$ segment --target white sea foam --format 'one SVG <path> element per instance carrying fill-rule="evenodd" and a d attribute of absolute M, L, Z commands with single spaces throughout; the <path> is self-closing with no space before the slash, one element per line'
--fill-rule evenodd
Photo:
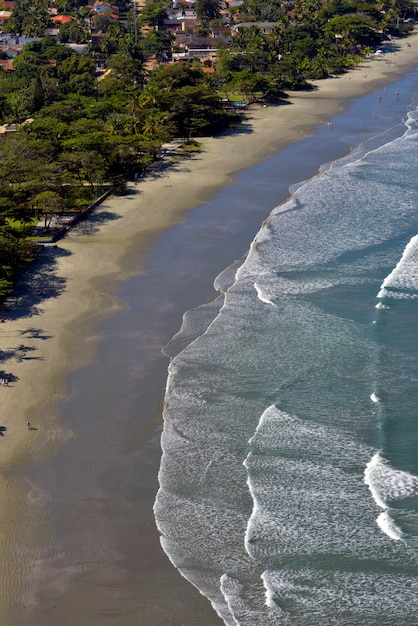
<path fill-rule="evenodd" d="M 363 295 L 366 280 L 375 281 L 376 271 L 396 264 L 400 236 L 409 229 L 416 209 L 416 185 L 405 179 L 417 170 L 412 151 L 405 160 L 402 141 L 341 168 L 337 167 L 301 186 L 292 202 L 273 212 L 256 237 L 242 266 L 218 280 L 227 291 L 223 308 L 201 336 L 176 356 L 167 391 L 160 485 L 155 511 L 164 549 L 178 569 L 208 597 L 227 625 L 288 624 L 278 607 L 291 616 L 289 623 L 305 623 L 311 626 L 364 626 L 379 626 L 386 621 L 404 626 L 404 606 L 418 625 L 417 590 L 412 575 L 391 575 L 414 563 L 405 542 L 392 540 L 376 523 L 376 501 L 383 510 L 381 525 L 395 536 L 396 526 L 391 528 L 388 502 L 411 492 L 415 477 L 382 469 L 376 459 L 363 480 L 363 469 L 375 451 L 364 443 L 369 437 L 378 409 L 369 403 L 374 344 L 365 334 L 352 293 Z M 318 289 L 339 286 L 334 292 L 322 298 L 305 297 Z M 196 327 L 191 322 L 185 333 L 192 337 Z M 340 290 L 342 284 L 361 288 Z M 274 403 L 292 413 L 278 410 Z M 371 499 L 365 481 L 374 495 Z"/>
<path fill-rule="evenodd" d="M 407 244 L 399 261 L 393 270 L 384 280 L 378 293 L 377 298 L 382 299 L 388 298 L 399 299 L 411 299 L 418 298 L 418 235 L 415 235 Z"/>
<path fill-rule="evenodd" d="M 362 559 L 367 552 L 379 551 L 383 549 L 381 536 L 374 525 L 375 513 L 373 505 L 363 484 L 361 470 L 353 471 L 362 457 L 365 463 L 370 449 L 353 440 L 343 431 L 293 417 L 271 405 L 262 415 L 255 433 L 249 442 L 251 450 L 244 463 L 248 473 L 248 484 L 253 503 L 253 510 L 248 522 L 245 538 L 246 551 L 255 561 L 264 562 L 297 554 L 312 555 L 330 552 Z"/>
<path fill-rule="evenodd" d="M 398 541 L 402 539 L 403 534 L 402 532 L 395 522 L 390 516 L 388 511 L 383 511 L 378 517 L 376 521 L 380 529 L 388 536 L 393 540 Z"/>
<path fill-rule="evenodd" d="M 330 571 L 305 567 L 285 567 L 267 572 L 264 576 L 265 584 L 270 591 L 270 596 L 285 604 L 299 619 L 293 623 L 333 626 L 378 626 L 389 623 L 399 626 L 418 624 L 418 593 L 416 581 L 400 573 L 387 573 L 370 570 L 366 572 L 356 571 L 345 571 L 341 565 L 338 569 Z"/>
<path fill-rule="evenodd" d="M 286 616 L 275 603 L 270 604 L 263 602 L 263 596 L 265 592 L 263 576 L 260 577 L 260 581 L 240 581 L 225 573 L 221 578 L 220 588 L 228 606 L 232 618 L 225 622 L 229 625 L 240 626 L 252 626 L 256 624 L 263 624 L 263 626 L 275 626 L 279 623 L 283 626 L 291 625 Z M 251 608 L 247 600 L 250 596 L 254 601 Z"/>
<path fill-rule="evenodd" d="M 257 297 L 264 303 L 269 304 L 275 306 L 274 304 L 265 293 L 262 288 L 261 288 L 257 282 L 254 282 L 254 287 L 257 293 Z"/>
<path fill-rule="evenodd" d="M 373 392 L 370 396 L 371 401 L 374 403 L 379 403 L 380 399 L 377 395 L 377 394 Z"/>
<path fill-rule="evenodd" d="M 418 478 L 410 473 L 392 468 L 386 460 L 381 457 L 380 453 L 376 453 L 367 465 L 365 470 L 364 479 L 370 490 L 377 505 L 381 508 L 385 509 L 389 507 L 391 501 L 399 501 L 409 497 L 418 495 Z"/>
<path fill-rule="evenodd" d="M 272 608 L 276 606 L 276 603 L 274 601 L 274 595 L 271 588 L 269 587 L 268 583 L 268 579 L 267 572 L 263 572 L 261 576 L 265 589 L 265 601 L 267 606 L 272 607 Z"/>
<path fill-rule="evenodd" d="M 376 304 L 375 308 L 381 310 L 390 309 L 390 307 L 389 306 L 384 304 L 381 302 L 380 302 Z M 383 292 L 384 291 L 380 291 L 377 297 L 384 297 Z M 382 295 L 379 294 L 383 293 L 382 294 Z"/>
<path fill-rule="evenodd" d="M 418 136 L 418 131 L 417 127 L 418 115 L 418 110 L 408 111 L 405 123 L 407 130 L 405 135 L 408 139 L 412 139 Z"/>
<path fill-rule="evenodd" d="M 239 623 L 233 614 L 235 609 L 233 607 L 235 598 L 239 598 L 241 588 L 238 582 L 230 578 L 227 574 L 222 574 L 220 581 L 220 588 L 221 592 L 225 599 L 227 605 L 230 612 L 231 618 L 227 623 L 239 626 Z"/>

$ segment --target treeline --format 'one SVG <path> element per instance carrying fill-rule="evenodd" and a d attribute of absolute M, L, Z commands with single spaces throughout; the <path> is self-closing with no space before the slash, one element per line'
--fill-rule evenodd
<path fill-rule="evenodd" d="M 226 86 L 235 87 L 240 71 L 247 81 L 251 73 L 253 82 L 260 81 L 264 88 L 289 89 L 305 87 L 307 81 L 325 78 L 333 74 L 340 74 L 358 65 L 362 58 L 380 46 L 382 42 L 392 36 L 401 37 L 412 31 L 416 8 L 412 0 L 383 0 L 378 2 L 363 0 L 297 0 L 291 11 L 286 10 L 283 4 L 274 0 L 244 0 L 243 5 L 230 9 L 237 21 L 246 23 L 217 56 L 217 77 Z M 256 24 L 261 21 L 276 23 L 271 33 L 265 35 Z M 209 32 L 216 20 L 202 23 L 204 32 Z M 201 3 L 212 3 L 218 0 L 196 0 Z"/>
<path fill-rule="evenodd" d="M 283 96 L 283 90 L 307 87 L 309 81 L 345 71 L 389 36 L 407 34 L 412 27 L 407 20 L 414 17 L 414 4 L 409 0 L 381 0 L 377 2 L 342 0 L 296 2 L 290 11 L 278 0 L 248 0 L 231 11 L 231 24 L 236 20 L 249 23 L 232 37 L 213 39 L 217 52 L 215 73 L 205 74 L 198 60 L 172 65 L 163 64 L 151 71 L 150 63 L 169 59 L 173 49 L 173 35 L 162 27 L 172 5 L 165 0 L 148 0 L 140 16 L 136 17 L 125 0 L 119 0 L 118 7 L 125 19 L 116 21 L 105 14 L 97 16 L 93 29 L 100 34 L 99 43 L 86 54 L 80 54 L 62 43 L 86 43 L 92 35 L 86 21 L 92 10 L 81 0 L 55 0 L 55 7 L 73 16 L 73 20 L 61 27 L 58 38 L 46 37 L 28 44 L 14 62 L 14 71 L 0 71 L 0 121 L 19 124 L 19 130 L 0 141 L 0 296 L 9 293 L 15 277 L 32 255 L 27 237 L 35 219 L 63 211 L 85 208 L 105 183 L 122 192 L 129 176 L 143 172 L 160 157 L 161 146 L 175 137 L 189 138 L 219 133 L 236 117 L 224 108 L 222 101 L 234 91 L 249 100 L 262 96 L 267 99 Z M 41 36 L 49 22 L 48 0 L 17 0 L 13 13 L 3 29 L 29 36 Z M 196 0 L 196 11 L 199 21 L 198 35 L 204 36 L 225 23 L 220 0 Z M 266 35 L 257 25 L 258 21 L 276 22 L 274 28 Z M 98 77 L 98 65 L 107 70 Z"/>
<path fill-rule="evenodd" d="M 214 86 L 207 81 L 201 69 L 190 64 L 162 66 L 146 76 L 142 61 L 123 53 L 113 55 L 107 66 L 112 71 L 101 80 L 97 80 L 94 60 L 56 44 L 47 37 L 38 42 L 29 43 L 16 60 L 16 71 L 2 74 L 0 80 L 0 105 L 3 121 L 21 123 L 19 132 L 9 133 L 0 143 L 0 296 L 9 293 L 16 275 L 31 257 L 26 253 L 31 243 L 26 239 L 37 219 L 65 211 L 83 209 L 100 193 L 102 185 L 112 185 L 117 192 L 123 193 L 125 183 L 132 175 L 142 173 L 160 157 L 161 146 L 175 137 L 186 138 L 217 133 L 229 124 L 231 115 L 224 110 Z"/>

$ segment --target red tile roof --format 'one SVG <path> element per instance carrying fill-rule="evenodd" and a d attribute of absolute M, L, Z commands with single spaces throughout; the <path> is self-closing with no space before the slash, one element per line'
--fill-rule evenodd
<path fill-rule="evenodd" d="M 72 16 L 66 15 L 58 15 L 54 17 L 53 17 L 51 21 L 55 24 L 65 24 L 70 22 L 74 19 Z"/>
<path fill-rule="evenodd" d="M 8 59 L 6 60 L 0 60 L 0 67 L 5 70 L 12 71 L 16 70 L 15 69 L 13 66 L 13 59 Z"/>

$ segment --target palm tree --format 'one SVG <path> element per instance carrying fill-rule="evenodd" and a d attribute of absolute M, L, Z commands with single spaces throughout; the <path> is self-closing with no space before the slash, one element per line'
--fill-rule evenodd
<path fill-rule="evenodd" d="M 144 136 L 148 139 L 155 139 L 164 142 L 172 138 L 170 131 L 170 127 L 168 123 L 168 116 L 166 112 L 158 111 L 148 115 L 145 120 L 142 130 Z"/>

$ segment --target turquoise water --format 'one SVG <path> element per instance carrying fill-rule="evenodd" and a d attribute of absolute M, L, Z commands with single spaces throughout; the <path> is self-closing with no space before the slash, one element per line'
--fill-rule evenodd
<path fill-rule="evenodd" d="M 316 176 L 294 187 L 290 200 L 274 209 L 260 229 L 244 259 L 222 272 L 214 282 L 220 297 L 185 314 L 183 326 L 165 349 L 171 358 L 164 408 L 163 450 L 155 512 L 164 550 L 178 570 L 210 600 L 214 608 L 227 625 L 382 626 L 418 625 L 418 243 L 418 133 L 417 84 L 411 81 L 400 102 L 390 89 L 382 92 L 366 133 L 357 122 L 344 139 L 352 148 L 347 157 L 324 165 Z"/>

